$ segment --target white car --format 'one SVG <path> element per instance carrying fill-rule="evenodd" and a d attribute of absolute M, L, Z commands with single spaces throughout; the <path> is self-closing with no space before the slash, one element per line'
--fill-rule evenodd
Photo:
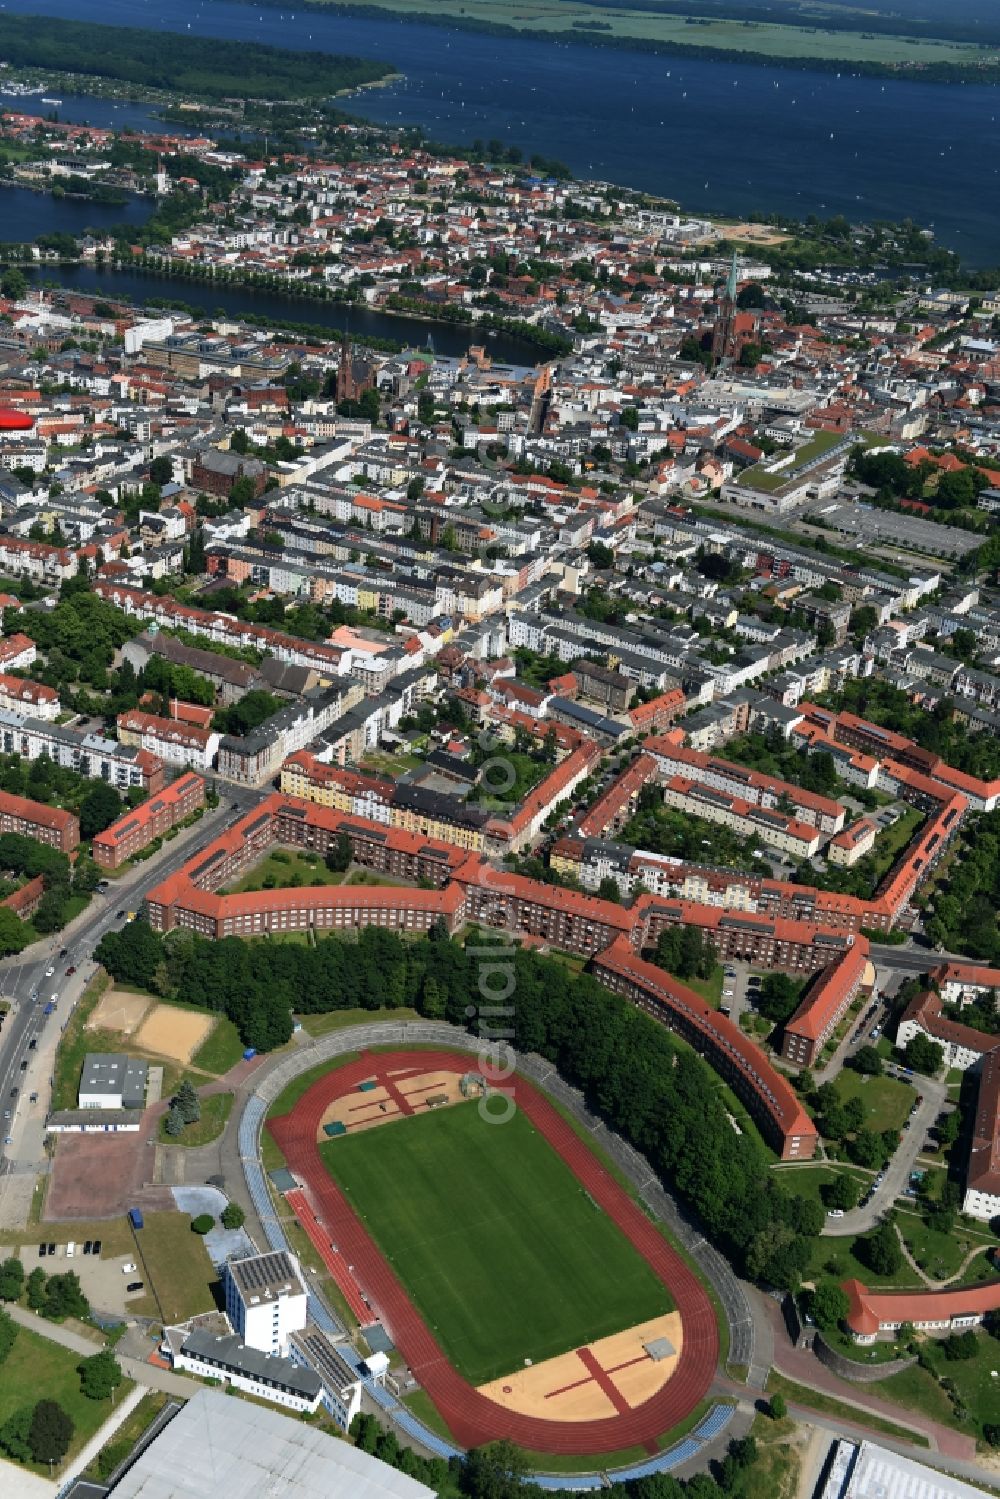
<path fill-rule="evenodd" d="M 128 1261 L 120 1267 L 123 1274 L 131 1274 L 136 1272 L 137 1267 L 134 1262 Z"/>
<path fill-rule="evenodd" d="M 733 997 L 734 991 L 730 988 L 724 988 L 722 991 L 723 997 L 729 998 Z"/>
<path fill-rule="evenodd" d="M 54 975 L 55 971 L 55 965 L 51 964 L 45 971 L 45 976 L 50 977 Z"/>
<path fill-rule="evenodd" d="M 844 1211 L 839 1209 L 834 1210 L 829 1210 L 827 1214 L 828 1217 L 836 1219 L 844 1217 Z"/>

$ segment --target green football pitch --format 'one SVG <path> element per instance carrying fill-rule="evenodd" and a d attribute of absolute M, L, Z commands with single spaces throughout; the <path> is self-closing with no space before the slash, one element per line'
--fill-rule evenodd
<path fill-rule="evenodd" d="M 322 1144 L 323 1161 L 386 1256 L 458 1372 L 475 1386 L 521 1367 L 527 1357 L 536 1363 L 673 1309 L 668 1291 L 610 1218 L 594 1204 L 571 1171 L 524 1115 L 517 1112 L 504 1124 L 490 1124 L 471 1102 Z"/>

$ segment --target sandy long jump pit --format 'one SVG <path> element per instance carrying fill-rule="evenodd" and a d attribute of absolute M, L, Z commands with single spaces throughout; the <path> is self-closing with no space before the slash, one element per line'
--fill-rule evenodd
<path fill-rule="evenodd" d="M 610 1417 L 643 1404 L 665 1385 L 678 1365 L 683 1339 L 681 1314 L 675 1310 L 567 1353 L 527 1366 L 478 1387 L 478 1392 L 511 1411 L 550 1420 L 587 1422 Z"/>
<path fill-rule="evenodd" d="M 112 987 L 102 995 L 86 1023 L 86 1029 L 100 1029 L 119 1032 L 129 1037 L 138 1031 L 148 1011 L 156 1002 L 150 997 L 129 992 Z"/>
<path fill-rule="evenodd" d="M 145 1050 L 187 1064 L 209 1034 L 215 1023 L 215 1016 L 181 1009 L 175 1006 L 157 1002 L 143 1021 L 134 1039 Z"/>
<path fill-rule="evenodd" d="M 412 1114 L 423 1114 L 479 1096 L 478 1088 L 463 1093 L 461 1076 L 454 1071 L 408 1069 L 391 1071 L 382 1083 L 370 1078 L 331 1102 L 320 1118 L 316 1139 L 323 1144 L 328 1138 L 324 1127 L 341 1123 L 351 1135 Z"/>

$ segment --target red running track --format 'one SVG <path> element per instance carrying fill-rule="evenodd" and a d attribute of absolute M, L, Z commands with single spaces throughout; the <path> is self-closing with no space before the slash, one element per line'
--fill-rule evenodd
<path fill-rule="evenodd" d="M 300 1188 L 286 1192 L 286 1200 L 292 1208 L 344 1297 L 352 1313 L 362 1328 L 371 1324 L 376 1318 L 373 1312 L 365 1303 L 349 1264 L 339 1250 L 334 1250 L 325 1223 L 320 1223 L 306 1194 Z"/>
<path fill-rule="evenodd" d="M 378 1309 L 395 1344 L 462 1446 L 472 1447 L 507 1437 L 528 1451 L 585 1456 L 642 1445 L 654 1451 L 656 1439 L 683 1420 L 706 1394 L 716 1371 L 719 1347 L 715 1315 L 706 1290 L 685 1262 L 538 1089 L 516 1074 L 503 1085 L 513 1090 L 515 1102 L 569 1166 L 589 1194 L 615 1222 L 669 1290 L 683 1321 L 682 1355 L 670 1380 L 646 1402 L 615 1416 L 589 1422 L 549 1420 L 509 1411 L 480 1393 L 455 1371 L 393 1270 L 322 1163 L 316 1146 L 320 1122 L 331 1102 L 356 1088 L 359 1081 L 401 1069 L 467 1072 L 470 1059 L 453 1051 L 367 1052 L 313 1083 L 291 1112 L 267 1124 L 293 1172 L 307 1185 L 317 1212 L 339 1249 L 354 1266 L 354 1275 L 373 1307 Z"/>

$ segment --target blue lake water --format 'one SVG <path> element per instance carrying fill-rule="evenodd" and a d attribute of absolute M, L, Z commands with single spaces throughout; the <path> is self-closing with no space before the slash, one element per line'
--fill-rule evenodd
<path fill-rule="evenodd" d="M 430 335 L 436 353 L 452 357 L 465 356 L 471 344 L 482 344 L 485 336 L 475 329 L 381 312 L 365 307 L 350 307 L 248 289 L 166 277 L 133 270 L 108 267 L 102 270 L 89 263 L 24 268 L 34 282 L 49 282 L 84 293 L 129 301 L 138 307 L 157 299 L 177 300 L 210 315 L 222 312 L 236 318 L 247 315 L 329 328 L 331 335 L 346 330 L 362 344 L 366 338 L 389 339 L 414 349 L 424 348 Z M 484 343 L 493 361 L 533 366 L 543 357 L 533 345 L 517 338 L 489 334 Z"/>
<path fill-rule="evenodd" d="M 1000 263 L 1000 89 L 991 85 L 936 85 L 746 65 L 469 33 L 393 20 L 267 9 L 218 0 L 10 0 L 7 9 L 380 58 L 396 64 L 407 75 L 398 85 L 357 95 L 347 107 L 381 123 L 419 123 L 437 140 L 465 143 L 494 136 L 563 160 L 575 171 L 674 197 L 688 210 L 748 215 L 765 211 L 872 219 L 912 217 L 933 227 L 940 242 L 959 251 L 970 264 Z"/>

